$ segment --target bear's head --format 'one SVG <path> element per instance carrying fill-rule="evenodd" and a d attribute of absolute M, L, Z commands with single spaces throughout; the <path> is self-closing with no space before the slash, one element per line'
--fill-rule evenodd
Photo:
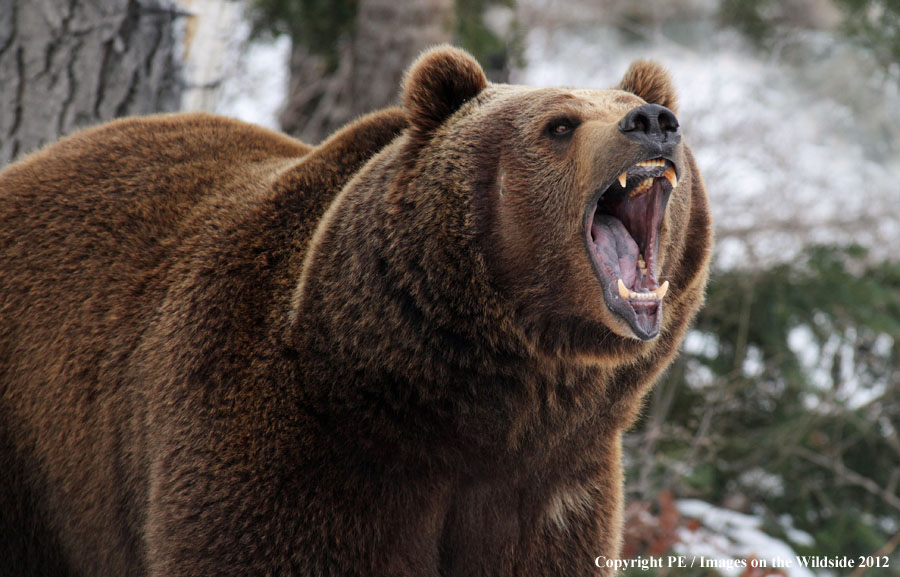
<path fill-rule="evenodd" d="M 676 97 L 667 73 L 655 63 L 635 62 L 615 89 L 601 90 L 529 87 L 489 83 L 475 60 L 464 51 L 440 46 L 423 54 L 410 68 L 403 85 L 403 107 L 409 126 L 404 134 L 372 159 L 335 201 L 320 227 L 304 276 L 309 314 L 350 319 L 340 341 L 352 336 L 354 350 L 371 349 L 366 358 L 394 354 L 389 338 L 412 344 L 410 350 L 433 350 L 447 357 L 478 358 L 472 347 L 513 341 L 555 358 L 630 358 L 666 343 L 660 354 L 670 355 L 702 300 L 712 233 L 704 188 L 676 118 Z M 366 324 L 373 315 L 389 325 L 376 327 Z M 323 304 L 341 286 L 339 302 Z M 411 353 L 400 356 L 398 366 L 406 366 Z"/>
<path fill-rule="evenodd" d="M 462 50 L 440 47 L 424 54 L 411 68 L 404 85 L 404 104 L 410 124 L 411 159 L 428 159 L 427 170 L 436 183 L 443 178 L 445 193 L 461 187 L 470 198 L 469 217 L 497 290 L 511 300 L 527 323 L 559 343 L 552 333 L 570 331 L 588 341 L 601 342 L 610 332 L 623 339 L 654 340 L 665 327 L 665 306 L 698 283 L 702 294 L 710 227 L 704 189 L 689 151 L 682 141 L 673 86 L 666 71 L 653 62 L 634 62 L 616 89 L 600 90 L 530 87 L 488 84 L 478 64 Z"/>

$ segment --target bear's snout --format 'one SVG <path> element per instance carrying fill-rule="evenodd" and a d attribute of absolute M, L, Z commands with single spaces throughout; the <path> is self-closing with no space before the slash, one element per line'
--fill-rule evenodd
<path fill-rule="evenodd" d="M 674 113 L 666 107 L 656 104 L 645 104 L 632 110 L 622 118 L 618 125 L 619 131 L 632 140 L 651 151 L 658 154 L 671 157 L 676 147 L 681 141 L 681 135 L 680 126 Z"/>

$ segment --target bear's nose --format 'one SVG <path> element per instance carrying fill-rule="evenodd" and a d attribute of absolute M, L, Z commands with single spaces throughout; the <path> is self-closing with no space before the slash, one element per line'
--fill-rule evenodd
<path fill-rule="evenodd" d="M 656 104 L 645 104 L 632 110 L 621 119 L 618 126 L 619 130 L 627 137 L 652 150 L 661 154 L 671 154 L 681 140 L 680 126 L 673 112 L 666 107 Z"/>

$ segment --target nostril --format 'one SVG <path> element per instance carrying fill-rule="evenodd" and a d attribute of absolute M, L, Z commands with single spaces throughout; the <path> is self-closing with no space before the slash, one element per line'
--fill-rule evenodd
<path fill-rule="evenodd" d="M 636 114 L 632 121 L 633 130 L 645 133 L 649 131 L 651 127 L 651 123 L 649 118 L 644 114 Z"/>
<path fill-rule="evenodd" d="M 658 115 L 658 121 L 661 131 L 666 132 L 677 132 L 679 128 L 679 124 L 673 113 L 665 109 Z"/>

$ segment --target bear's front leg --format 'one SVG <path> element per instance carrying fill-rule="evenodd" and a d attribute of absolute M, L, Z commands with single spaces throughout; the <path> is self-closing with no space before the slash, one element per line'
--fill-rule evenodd
<path fill-rule="evenodd" d="M 524 546 L 519 575 L 545 576 L 549 575 L 606 577 L 613 574 L 612 570 L 596 564 L 596 559 L 614 559 L 619 557 L 621 542 L 621 512 L 619 503 L 608 497 L 621 495 L 621 489 L 617 487 L 603 486 L 602 482 L 585 486 L 560 487 L 545 504 L 532 536 L 532 541 Z"/>
<path fill-rule="evenodd" d="M 441 575 L 447 577 L 490 576 L 494 577 L 609 576 L 613 571 L 596 563 L 597 557 L 615 559 L 620 553 L 622 509 L 622 476 L 619 461 L 619 442 L 617 437 L 604 443 L 609 449 L 593 455 L 582 453 L 580 459 L 554 462 L 539 468 L 527 467 L 485 477 L 459 479 L 454 488 L 441 545 Z"/>

